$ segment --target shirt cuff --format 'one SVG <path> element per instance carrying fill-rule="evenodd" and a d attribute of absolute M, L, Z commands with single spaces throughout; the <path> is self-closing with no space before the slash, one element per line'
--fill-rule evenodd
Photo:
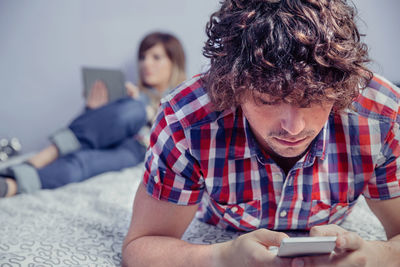
<path fill-rule="evenodd" d="M 146 188 L 147 193 L 151 196 L 156 199 L 170 202 L 174 203 L 178 205 L 185 205 L 183 206 L 200 204 L 204 190 L 190 190 L 173 187 L 163 184 L 160 180 L 158 176 L 156 176 L 151 178 L 146 181 L 146 179 L 143 180 L 143 183 Z"/>

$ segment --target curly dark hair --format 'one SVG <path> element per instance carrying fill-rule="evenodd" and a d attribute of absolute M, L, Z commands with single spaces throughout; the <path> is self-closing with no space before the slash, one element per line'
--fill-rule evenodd
<path fill-rule="evenodd" d="M 220 9 L 212 14 L 206 28 L 208 38 L 202 53 L 212 61 L 209 69 L 202 77 L 212 102 L 217 110 L 227 109 L 240 104 L 248 92 L 267 94 L 277 103 L 284 102 L 306 107 L 324 101 L 335 101 L 334 110 L 340 110 L 349 106 L 363 88 L 365 88 L 372 77 L 372 72 L 364 66 L 369 61 L 367 47 L 360 39 L 360 34 L 355 23 L 356 10 L 344 0 L 224 0 Z"/>

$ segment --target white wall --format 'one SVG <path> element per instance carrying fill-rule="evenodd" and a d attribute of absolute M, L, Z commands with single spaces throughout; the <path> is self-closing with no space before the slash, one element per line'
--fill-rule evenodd
<path fill-rule="evenodd" d="M 80 66 L 97 66 L 123 68 L 129 80 L 136 81 L 136 56 L 137 46 L 143 36 L 151 31 L 160 30 L 173 33 L 182 41 L 187 57 L 187 74 L 191 76 L 198 73 L 206 62 L 201 53 L 202 45 L 205 40 L 204 26 L 210 14 L 219 5 L 215 0 L 188 1 L 182 0 L 117 0 L 69 0 L 63 1 L 41 0 L 0 0 L 0 138 L 15 136 L 20 139 L 25 151 L 37 150 L 48 144 L 46 138 L 53 131 L 64 126 L 80 112 L 83 106 Z"/>
<path fill-rule="evenodd" d="M 198 73 L 207 62 L 202 56 L 201 50 L 205 39 L 204 28 L 209 16 L 218 6 L 218 0 L 139 0 L 67 0 L 63 1 L 43 0 L 0 0 L 0 137 L 16 136 L 20 139 L 25 151 L 38 150 L 46 145 L 48 134 L 59 128 L 64 126 L 82 110 L 83 105 L 81 76 L 80 71 L 81 66 L 98 66 L 123 68 L 129 80 L 136 81 L 136 66 L 135 61 L 138 42 L 148 31 L 159 30 L 168 31 L 178 36 L 183 43 L 187 57 L 187 69 L 189 77 Z M 397 44 L 400 43 L 399 29 L 400 0 L 354 0 L 366 24 L 367 41 L 370 45 L 372 58 L 377 61 L 372 68 L 394 81 L 400 81 L 400 73 L 396 67 L 400 61 Z"/>
<path fill-rule="evenodd" d="M 388 79 L 396 83 L 400 83 L 400 72 L 399 68 L 400 64 L 400 50 L 399 46 L 400 42 L 400 0 L 383 0 L 379 1 L 373 0 L 353 0 L 358 10 L 358 14 L 361 19 L 359 22 L 359 27 L 362 33 L 366 34 L 365 41 L 369 47 L 369 53 L 372 60 L 370 66 L 374 71 L 383 75 Z"/>

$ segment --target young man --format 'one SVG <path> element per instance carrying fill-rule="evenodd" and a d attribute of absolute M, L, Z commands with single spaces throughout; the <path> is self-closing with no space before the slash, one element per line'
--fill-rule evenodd
<path fill-rule="evenodd" d="M 207 73 L 182 85 L 165 98 L 151 136 L 151 144 L 148 150 L 143 181 L 136 194 L 131 225 L 123 246 L 123 262 L 128 266 L 400 266 L 400 212 L 400 175 L 399 89 L 372 74 L 364 65 L 368 60 L 367 48 L 360 40 L 360 36 L 354 22 L 354 11 L 345 0 L 224 0 L 220 10 L 213 14 L 207 27 L 208 40 L 203 53 L 211 59 L 211 67 Z M 337 235 L 336 254 L 293 258 L 280 258 L 266 250 L 270 246 L 278 246 L 282 238 L 287 237 L 284 230 L 310 230 L 310 236 Z M 366 241 L 336 225 L 347 215 L 361 193 L 365 196 L 370 207 L 383 224 L 388 238 L 386 242 Z M 196 245 L 187 243 L 179 239 L 197 211 L 201 220 L 226 229 L 249 232 L 232 241 L 210 245 Z"/>

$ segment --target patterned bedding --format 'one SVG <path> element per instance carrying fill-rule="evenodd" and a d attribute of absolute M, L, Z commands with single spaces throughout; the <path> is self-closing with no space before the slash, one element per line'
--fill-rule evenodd
<path fill-rule="evenodd" d="M 73 184 L 54 190 L 43 190 L 31 195 L 20 195 L 13 198 L 0 200 L 0 266 L 120 266 L 121 260 L 121 246 L 130 222 L 132 203 L 136 189 L 139 184 L 142 173 L 142 167 L 136 167 L 117 172 L 111 172 L 103 174 L 78 184 Z M 358 232 L 362 238 L 374 240 L 385 240 L 386 236 L 380 223 L 369 210 L 364 199 L 360 199 L 353 211 L 341 226 L 347 229 Z M 184 235 L 183 239 L 196 244 L 206 244 L 225 241 L 235 238 L 238 234 L 221 230 L 215 227 L 194 220 Z"/>

